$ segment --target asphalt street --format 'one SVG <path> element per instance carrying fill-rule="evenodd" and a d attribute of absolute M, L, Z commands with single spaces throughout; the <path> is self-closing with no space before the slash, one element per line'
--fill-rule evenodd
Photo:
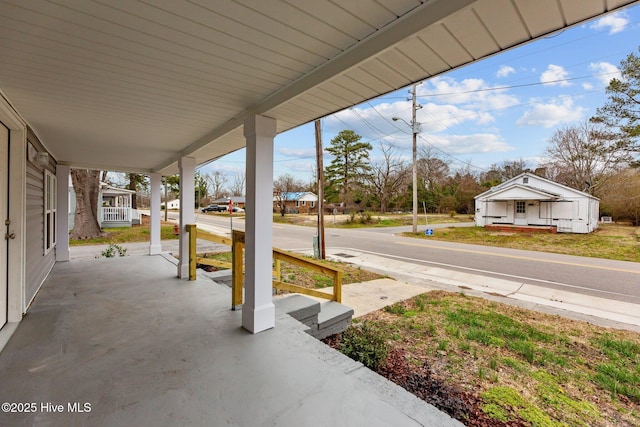
<path fill-rule="evenodd" d="M 416 264 L 514 281 L 527 284 L 603 298 L 640 304 L 640 263 L 607 260 L 595 258 L 580 257 L 522 250 L 463 244 L 407 237 L 397 234 L 404 231 L 410 231 L 411 226 L 401 227 L 366 229 L 325 228 L 326 247 L 334 252 L 339 249 L 356 250 L 391 260 L 399 260 Z M 306 251 L 312 249 L 313 237 L 316 233 L 316 228 L 283 224 L 273 224 L 274 246 L 289 250 Z M 229 216 L 222 216 L 198 214 L 196 219 L 198 224 L 205 225 L 220 233 L 229 233 Z M 233 229 L 244 229 L 244 220 L 239 217 L 233 217 Z M 452 225 L 443 224 L 428 226 L 435 229 Z M 424 225 L 419 228 L 424 231 Z"/>

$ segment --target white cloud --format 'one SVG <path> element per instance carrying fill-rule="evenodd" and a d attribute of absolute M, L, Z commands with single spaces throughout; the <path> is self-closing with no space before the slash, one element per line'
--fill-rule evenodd
<path fill-rule="evenodd" d="M 602 30 L 609 29 L 609 35 L 617 33 L 623 31 L 629 23 L 629 20 L 626 14 L 619 12 L 609 14 L 599 19 L 593 24 L 589 27 L 596 30 Z"/>
<path fill-rule="evenodd" d="M 450 104 L 464 104 L 466 108 L 472 108 L 482 110 L 491 110 L 505 108 L 519 104 L 519 100 L 514 96 L 506 94 L 506 89 L 498 89 L 489 85 L 483 79 L 466 79 L 459 81 L 449 77 L 435 77 L 419 87 L 419 96 L 426 97 L 429 101 Z"/>
<path fill-rule="evenodd" d="M 566 81 L 561 81 L 568 77 L 569 73 L 561 66 L 550 64 L 547 69 L 541 74 L 540 81 L 543 83 L 554 86 L 568 86 L 571 84 Z"/>
<path fill-rule="evenodd" d="M 588 90 L 590 90 L 594 88 L 593 84 L 586 82 L 588 83 L 583 83 L 582 85 L 583 89 Z"/>
<path fill-rule="evenodd" d="M 282 147 L 277 149 L 277 152 L 287 157 L 299 158 L 304 157 L 315 157 L 315 148 L 296 148 Z"/>
<path fill-rule="evenodd" d="M 504 65 L 502 65 L 495 75 L 499 78 L 507 77 L 509 75 L 515 73 L 515 69 L 512 67 Z"/>
<path fill-rule="evenodd" d="M 621 77 L 620 72 L 616 66 L 607 62 L 600 62 L 596 63 L 590 63 L 589 68 L 597 74 L 600 74 L 596 77 L 602 82 L 603 85 L 608 86 L 611 79 L 616 78 L 620 79 Z"/>
<path fill-rule="evenodd" d="M 450 154 L 459 155 L 484 153 L 503 152 L 512 151 L 514 148 L 510 146 L 500 138 L 498 134 L 482 133 L 467 135 L 431 135 L 427 138 L 431 144 Z"/>
<path fill-rule="evenodd" d="M 516 121 L 517 126 L 541 126 L 547 128 L 553 127 L 563 123 L 573 122 L 582 119 L 586 111 L 585 107 L 574 106 L 573 102 L 569 97 L 559 103 L 541 104 L 536 105 L 533 109 L 526 111 L 521 118 Z"/>

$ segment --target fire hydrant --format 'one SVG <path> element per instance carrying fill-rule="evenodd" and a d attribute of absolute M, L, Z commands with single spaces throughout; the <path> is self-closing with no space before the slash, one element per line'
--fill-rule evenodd
<path fill-rule="evenodd" d="M 180 229 L 178 224 L 174 224 L 173 231 L 174 231 L 174 235 L 179 235 L 180 233 Z"/>

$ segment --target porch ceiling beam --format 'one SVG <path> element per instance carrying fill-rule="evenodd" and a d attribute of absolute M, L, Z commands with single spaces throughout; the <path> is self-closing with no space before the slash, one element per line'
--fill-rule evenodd
<path fill-rule="evenodd" d="M 312 89 L 322 83 L 344 72 L 391 47 L 414 34 L 434 24 L 452 14 L 472 5 L 478 0 L 430 0 L 354 45 L 323 65 L 317 68 L 255 105 L 243 111 L 227 122 L 198 139 L 169 161 L 157 167 L 154 172 L 160 171 L 169 167 L 177 162 L 180 158 L 189 156 L 213 141 L 242 126 L 246 119 L 255 114 L 268 116 L 269 111 L 298 96 Z"/>

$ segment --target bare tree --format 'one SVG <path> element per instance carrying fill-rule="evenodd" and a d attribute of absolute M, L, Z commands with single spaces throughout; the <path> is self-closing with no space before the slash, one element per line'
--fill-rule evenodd
<path fill-rule="evenodd" d="M 382 153 L 382 159 L 370 162 L 371 174 L 367 175 L 369 182 L 374 189 L 380 201 L 380 207 L 381 213 L 386 213 L 388 201 L 402 188 L 408 175 L 408 170 L 405 165 L 397 154 L 395 147 L 391 144 L 387 145 L 380 143 L 380 149 Z"/>
<path fill-rule="evenodd" d="M 235 174 L 234 180 L 229 189 L 232 196 L 244 196 L 245 192 L 245 187 L 246 177 L 245 172 L 239 172 Z"/>
<path fill-rule="evenodd" d="M 278 204 L 278 208 L 281 216 L 285 216 L 286 212 L 286 202 L 290 193 L 300 191 L 304 185 L 296 178 L 289 174 L 285 174 L 277 178 L 274 182 L 274 199 Z"/>
<path fill-rule="evenodd" d="M 102 234 L 98 220 L 98 203 L 100 184 L 100 171 L 96 170 L 78 169 L 72 169 L 71 174 L 72 182 L 76 197 L 76 208 L 74 220 L 74 227 L 70 235 L 70 239 L 88 239 L 101 236 Z"/>
<path fill-rule="evenodd" d="M 603 194 L 600 205 L 601 211 L 614 217 L 616 221 L 623 220 L 631 221 L 634 226 L 640 226 L 640 171 L 635 168 L 628 168 L 613 175 L 603 186 Z"/>
<path fill-rule="evenodd" d="M 600 125 L 589 122 L 584 122 L 578 125 L 559 129 L 553 135 L 545 152 L 547 160 L 541 166 L 546 167 L 550 178 L 573 188 L 595 194 L 611 173 L 628 164 L 634 159 L 627 150 L 620 150 L 616 135 Z"/>
<path fill-rule="evenodd" d="M 209 187 L 211 188 L 212 194 L 214 199 L 219 199 L 226 196 L 226 192 L 224 190 L 224 185 L 227 181 L 225 177 L 219 171 L 215 171 L 213 175 L 207 174 L 204 176 L 205 180 L 209 183 Z"/>

